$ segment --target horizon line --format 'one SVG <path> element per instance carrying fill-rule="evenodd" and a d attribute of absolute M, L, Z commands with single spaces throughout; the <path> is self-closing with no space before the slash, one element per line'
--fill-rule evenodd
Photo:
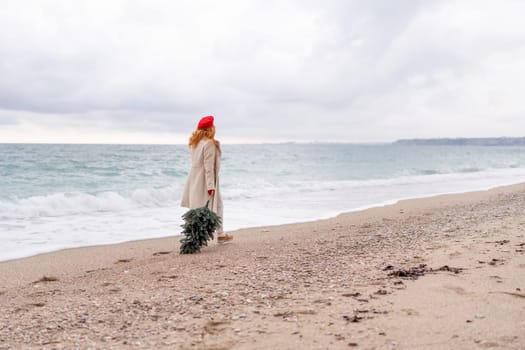
<path fill-rule="evenodd" d="M 477 140 L 482 139 L 486 140 L 507 139 L 524 139 L 525 136 L 496 136 L 494 137 L 442 137 L 420 138 L 400 138 L 389 141 L 323 141 L 316 140 L 310 141 L 271 141 L 249 142 L 220 142 L 224 145 L 271 145 L 294 144 L 355 144 L 359 145 L 388 144 L 393 144 L 400 141 L 416 141 L 439 140 Z M 114 143 L 108 142 L 59 142 L 0 142 L 0 145 L 146 145 L 151 146 L 155 145 L 162 146 L 187 146 L 187 143 L 126 143 L 118 142 Z"/>

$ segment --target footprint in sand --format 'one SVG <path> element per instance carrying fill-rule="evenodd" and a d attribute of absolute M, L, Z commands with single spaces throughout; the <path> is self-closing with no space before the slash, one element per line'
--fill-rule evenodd
<path fill-rule="evenodd" d="M 42 302 L 35 302 L 37 303 L 33 303 L 27 304 L 25 306 L 26 310 L 28 310 L 28 308 L 37 308 L 44 307 L 46 304 Z"/>
<path fill-rule="evenodd" d="M 27 304 L 30 306 L 38 307 L 42 307 L 46 305 L 46 304 L 42 302 L 39 302 L 35 303 Z"/>
<path fill-rule="evenodd" d="M 450 259 L 456 258 L 461 256 L 462 254 L 462 253 L 458 251 L 454 251 L 456 252 L 451 253 L 448 255 Z"/>
<path fill-rule="evenodd" d="M 466 291 L 461 287 L 450 285 L 444 285 L 443 287 L 446 289 L 450 290 L 454 292 L 459 295 L 464 296 L 473 294 Z"/>
<path fill-rule="evenodd" d="M 86 274 L 96 273 L 94 272 L 108 270 L 108 268 L 98 268 L 100 269 L 92 270 L 88 270 L 87 269 Z"/>
<path fill-rule="evenodd" d="M 114 283 L 110 282 L 105 282 L 100 285 L 102 287 L 108 287 L 113 286 L 115 287 L 109 289 L 107 290 L 111 293 L 116 293 L 121 291 L 121 288 L 116 287 L 113 285 L 115 285 Z"/>
<path fill-rule="evenodd" d="M 419 256 L 413 256 L 413 262 L 416 263 L 420 263 L 425 262 L 425 259 Z"/>
<path fill-rule="evenodd" d="M 115 264 L 124 263 L 128 263 L 132 261 L 134 259 L 120 259 L 116 261 Z"/>
<path fill-rule="evenodd" d="M 499 277 L 501 276 L 494 275 L 493 276 L 489 276 L 489 278 L 493 279 L 498 283 L 503 283 L 503 278 Z"/>
<path fill-rule="evenodd" d="M 56 277 L 52 276 L 43 276 L 43 277 L 38 280 L 37 280 L 33 282 L 34 284 L 39 283 L 56 282 L 60 280 Z"/>
<path fill-rule="evenodd" d="M 176 279 L 180 276 L 174 275 L 164 275 L 157 279 L 158 282 L 171 280 Z"/>
<path fill-rule="evenodd" d="M 171 253 L 171 251 L 158 251 L 160 252 L 156 252 L 152 255 L 155 256 L 166 255 Z"/>
<path fill-rule="evenodd" d="M 493 348 L 501 346 L 499 344 L 495 342 L 490 342 L 490 341 L 488 342 L 482 342 L 478 343 L 478 346 L 482 348 Z"/>
<path fill-rule="evenodd" d="M 499 259 L 493 258 L 489 263 L 488 261 L 488 265 L 493 266 L 505 265 L 504 264 L 505 260 L 501 259 Z"/>
<path fill-rule="evenodd" d="M 500 291 L 502 292 L 489 292 L 489 294 L 501 294 L 508 295 L 513 297 L 525 299 L 525 294 L 521 293 L 513 292 L 506 292 Z"/>
<path fill-rule="evenodd" d="M 417 310 L 411 309 L 401 309 L 401 311 L 405 313 L 408 316 L 419 316 L 420 314 Z"/>

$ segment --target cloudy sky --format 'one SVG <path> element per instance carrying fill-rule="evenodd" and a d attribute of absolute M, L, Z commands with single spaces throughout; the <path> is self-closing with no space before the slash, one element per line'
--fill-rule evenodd
<path fill-rule="evenodd" d="M 377 142 L 416 137 L 452 137 L 525 136 L 525 27 L 523 20 L 525 1 L 499 0 L 395 0 L 224 0 L 220 1 L 186 0 L 0 0 L 0 142 L 157 143 L 184 143 L 201 115 L 214 114 L 218 125 L 218 138 L 226 142 L 266 142 L 299 141 Z"/>

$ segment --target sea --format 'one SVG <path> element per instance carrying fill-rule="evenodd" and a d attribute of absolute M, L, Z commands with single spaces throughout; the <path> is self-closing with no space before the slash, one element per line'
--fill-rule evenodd
<path fill-rule="evenodd" d="M 425 197 L 441 194 L 482 190 L 525 181 L 525 146 L 424 146 L 393 144 L 290 144 L 222 145 L 221 189 L 224 202 L 224 226 L 226 231 L 244 228 L 310 221 L 333 217 L 339 214 L 394 203 L 402 199 Z M 42 144 L 0 144 L 0 262 L 67 248 L 115 243 L 161 237 L 174 237 L 174 248 L 181 231 L 182 215 L 187 209 L 179 207 L 181 196 L 190 165 L 189 149 L 184 145 L 86 145 Z"/>

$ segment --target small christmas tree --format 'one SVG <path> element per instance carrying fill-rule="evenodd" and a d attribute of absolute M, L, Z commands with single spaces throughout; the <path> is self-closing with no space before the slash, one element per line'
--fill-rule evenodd
<path fill-rule="evenodd" d="M 203 245 L 207 246 L 207 241 L 214 238 L 213 233 L 221 223 L 221 218 L 215 213 L 208 208 L 209 200 L 204 207 L 189 210 L 182 217 L 185 223 L 181 226 L 183 229 L 182 234 L 185 236 L 179 241 L 181 242 L 180 249 L 180 254 L 192 254 L 200 251 L 200 249 Z"/>

